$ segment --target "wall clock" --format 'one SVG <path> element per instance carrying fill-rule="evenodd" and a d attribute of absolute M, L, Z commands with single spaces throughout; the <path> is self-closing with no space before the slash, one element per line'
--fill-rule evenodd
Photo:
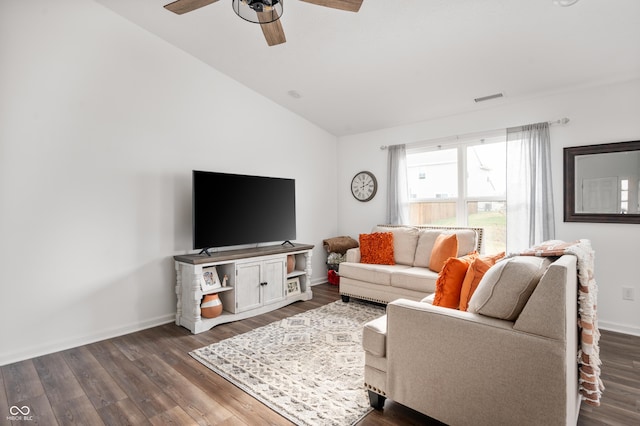
<path fill-rule="evenodd" d="M 352 194 L 358 201 L 365 202 L 370 201 L 376 195 L 377 189 L 377 181 L 375 177 L 371 172 L 365 171 L 361 171 L 354 176 L 351 183 L 351 190 Z"/>

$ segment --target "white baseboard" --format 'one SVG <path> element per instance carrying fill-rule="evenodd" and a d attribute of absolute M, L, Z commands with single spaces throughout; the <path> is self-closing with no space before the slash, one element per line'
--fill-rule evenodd
<path fill-rule="evenodd" d="M 617 323 L 599 320 L 598 323 L 598 327 L 603 330 L 606 330 L 626 334 L 637 336 L 640 336 L 640 327 Z"/>
<path fill-rule="evenodd" d="M 15 352 L 5 353 L 0 355 L 0 366 L 1 366 L 65 350 L 111 338 L 143 330 L 149 328 L 173 322 L 175 321 L 175 313 L 172 313 L 151 319 L 120 327 L 116 327 L 88 335 L 71 337 L 57 342 L 49 343 L 45 345 L 37 345 L 27 348 L 23 348 Z"/>
<path fill-rule="evenodd" d="M 320 278 L 315 278 L 311 280 L 311 286 L 319 285 L 320 284 L 324 284 L 328 282 L 327 279 L 327 277 L 318 277 Z"/>
<path fill-rule="evenodd" d="M 13 363 L 85 345 L 139 331 L 149 328 L 173 322 L 175 321 L 175 313 L 173 313 L 147 320 L 124 326 L 107 329 L 88 335 L 70 337 L 56 342 L 52 342 L 42 345 L 36 345 L 26 348 L 22 348 L 13 352 L 5 353 L 0 354 L 0 366 L 2 366 Z M 311 280 L 311 286 L 327 283 L 326 277 L 320 277 Z"/>

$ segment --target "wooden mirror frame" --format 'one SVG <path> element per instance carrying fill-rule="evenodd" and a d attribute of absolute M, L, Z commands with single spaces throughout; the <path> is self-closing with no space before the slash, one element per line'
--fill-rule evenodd
<path fill-rule="evenodd" d="M 635 151 L 640 150 L 640 141 L 630 141 L 626 142 L 622 142 L 582 146 L 564 148 L 564 222 L 571 222 L 615 223 L 640 223 L 640 214 L 582 213 L 576 213 L 575 208 L 575 164 L 576 156 L 583 155 Z"/>

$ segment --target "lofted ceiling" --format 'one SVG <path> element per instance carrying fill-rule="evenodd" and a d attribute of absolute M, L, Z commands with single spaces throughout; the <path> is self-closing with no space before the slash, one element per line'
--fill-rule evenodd
<path fill-rule="evenodd" d="M 109 9 L 232 78 L 337 136 L 366 132 L 490 107 L 546 94 L 640 78 L 640 0 L 582 0 L 570 7 L 558 7 L 549 0 L 365 0 L 358 13 L 335 10 L 295 0 L 285 0 L 282 21 L 287 40 L 284 44 L 268 47 L 259 26 L 242 20 L 231 9 L 232 0 L 221 0 L 185 15 L 177 15 L 162 8 L 169 0 L 95 0 Z M 504 97 L 479 103 L 473 99 L 502 92 Z"/>

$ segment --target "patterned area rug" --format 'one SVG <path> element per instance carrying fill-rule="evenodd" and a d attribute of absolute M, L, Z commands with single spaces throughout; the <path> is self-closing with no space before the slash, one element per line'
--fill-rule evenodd
<path fill-rule="evenodd" d="M 362 328 L 365 323 L 384 314 L 384 307 L 352 300 L 349 304 L 339 301 L 287 318 L 191 352 L 192 357 L 296 424 L 305 425 L 353 425 L 371 410 L 364 386 L 364 352 L 362 348 Z"/>

